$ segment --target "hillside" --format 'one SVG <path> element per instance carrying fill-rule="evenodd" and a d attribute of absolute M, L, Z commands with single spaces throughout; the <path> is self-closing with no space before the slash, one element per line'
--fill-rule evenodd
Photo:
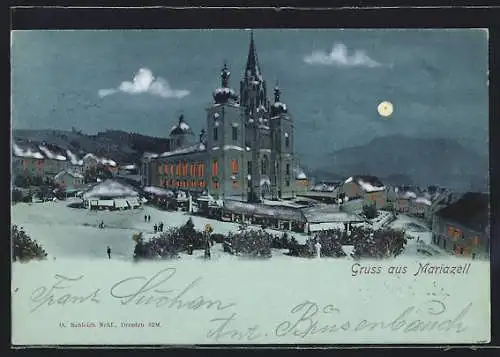
<path fill-rule="evenodd" d="M 13 138 L 17 141 L 31 141 L 37 143 L 45 142 L 69 149 L 80 154 L 89 153 L 93 153 L 97 155 L 110 158 L 120 163 L 130 163 L 139 161 L 143 152 L 164 152 L 169 150 L 169 143 L 167 139 L 151 137 L 135 133 L 129 133 L 122 131 L 107 131 L 99 133 L 95 135 L 89 135 L 75 130 L 71 131 L 53 130 L 40 130 L 18 129 L 13 131 Z"/>
<path fill-rule="evenodd" d="M 365 145 L 343 149 L 324 156 L 326 165 L 322 165 L 315 173 L 320 179 L 329 175 L 333 177 L 343 177 L 354 174 L 373 174 L 382 179 L 385 183 L 398 184 L 407 183 L 421 185 L 436 184 L 460 190 L 483 190 L 487 188 L 488 166 L 488 157 L 483 157 L 453 140 L 445 139 L 424 139 L 401 136 L 388 136 L 375 139 Z"/>

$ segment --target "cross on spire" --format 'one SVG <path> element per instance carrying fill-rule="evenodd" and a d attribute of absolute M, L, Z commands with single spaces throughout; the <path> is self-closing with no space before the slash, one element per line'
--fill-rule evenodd
<path fill-rule="evenodd" d="M 227 88 L 229 83 L 230 72 L 229 72 L 226 61 L 224 61 L 224 65 L 221 72 L 222 87 L 225 88 Z"/>
<path fill-rule="evenodd" d="M 278 81 L 277 80 L 275 85 L 274 92 L 274 101 L 279 103 L 280 99 L 281 90 L 280 90 Z"/>

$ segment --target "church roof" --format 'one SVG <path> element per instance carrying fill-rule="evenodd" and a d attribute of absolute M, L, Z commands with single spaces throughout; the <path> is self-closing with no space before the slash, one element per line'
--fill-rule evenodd
<path fill-rule="evenodd" d="M 178 124 L 173 126 L 170 133 L 171 136 L 180 135 L 185 134 L 194 135 L 190 127 L 184 120 L 184 116 L 182 114 L 179 118 L 179 120 Z"/>

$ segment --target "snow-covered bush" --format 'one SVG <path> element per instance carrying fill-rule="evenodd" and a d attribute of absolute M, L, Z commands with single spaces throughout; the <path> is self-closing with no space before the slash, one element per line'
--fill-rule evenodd
<path fill-rule="evenodd" d="M 310 246 L 311 245 L 305 244 L 301 244 L 294 238 L 296 237 L 292 237 L 290 240 L 288 249 L 289 249 L 288 255 L 292 256 L 301 257 L 312 257 L 313 255 L 313 251 Z"/>
<path fill-rule="evenodd" d="M 264 257 L 268 258 L 271 257 L 271 244 L 273 237 L 270 233 L 268 233 L 263 230 L 243 230 L 235 233 L 228 233 L 227 239 L 231 246 L 232 251 L 236 254 L 252 257 Z"/>
<path fill-rule="evenodd" d="M 47 254 L 41 245 L 34 240 L 24 231 L 22 227 L 19 228 L 16 224 L 11 227 L 11 235 L 12 249 L 13 261 L 19 261 L 24 262 L 35 259 L 36 260 L 46 259 Z"/>
<path fill-rule="evenodd" d="M 165 259 L 172 258 L 176 258 L 180 252 L 186 251 L 190 252 L 195 249 L 204 249 L 206 246 L 206 240 L 202 232 L 196 231 L 191 218 L 184 225 L 178 228 L 170 228 L 163 232 L 159 235 L 154 237 L 147 241 L 142 238 L 142 235 L 134 234 L 133 239 L 136 243 L 134 251 L 134 259 L 151 259 L 160 258 Z"/>
<path fill-rule="evenodd" d="M 215 243 L 223 243 L 225 239 L 225 235 L 217 233 L 212 233 L 210 237 Z"/>
<path fill-rule="evenodd" d="M 290 238 L 286 232 L 280 236 L 274 235 L 272 238 L 271 244 L 271 248 L 278 249 L 290 249 L 291 238 Z"/>
<path fill-rule="evenodd" d="M 347 255 L 343 252 L 341 238 L 343 233 L 337 229 L 336 230 L 322 231 L 316 233 L 314 237 L 307 238 L 313 246 L 318 242 L 321 244 L 321 256 L 328 257 L 343 257 Z"/>
<path fill-rule="evenodd" d="M 361 228 L 358 227 L 352 230 L 351 236 L 354 247 L 352 255 L 355 258 L 359 258 L 366 257 L 379 259 L 398 256 L 403 251 L 407 241 L 405 234 L 402 230 L 397 230 L 389 228 L 383 228 L 375 231 L 371 229 Z"/>

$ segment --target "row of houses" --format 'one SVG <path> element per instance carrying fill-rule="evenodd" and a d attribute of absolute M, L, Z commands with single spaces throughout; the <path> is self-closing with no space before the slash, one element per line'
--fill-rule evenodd
<path fill-rule="evenodd" d="M 96 156 L 90 152 L 82 156 L 68 149 L 64 149 L 56 145 L 45 143 L 40 144 L 28 143 L 13 143 L 12 150 L 12 167 L 13 175 L 21 175 L 45 177 L 53 177 L 64 170 L 81 173 L 93 167 L 101 165 L 107 168 L 111 173 L 118 173 L 119 166 L 116 162 L 110 159 Z"/>
<path fill-rule="evenodd" d="M 92 153 L 83 154 L 74 152 L 68 149 L 64 149 L 58 146 L 44 142 L 37 144 L 30 142 L 14 142 L 12 146 L 12 173 L 13 183 L 17 178 L 21 178 L 23 182 L 27 178 L 31 178 L 30 182 L 41 182 L 54 181 L 55 184 L 64 190 L 71 191 L 79 190 L 84 184 L 84 174 L 93 168 L 100 167 L 110 173 L 112 177 L 130 178 L 134 181 L 140 182 L 141 179 L 138 167 L 134 164 L 125 164 L 121 165 L 111 159 L 98 156 Z"/>
<path fill-rule="evenodd" d="M 431 225 L 433 214 L 440 209 L 456 200 L 455 196 L 450 190 L 436 186 L 430 186 L 423 188 L 416 186 L 402 186 L 384 185 L 378 177 L 366 175 L 355 175 L 341 181 L 320 183 L 313 186 L 310 191 L 301 195 L 332 203 L 341 201 L 344 205 L 348 206 L 353 210 L 361 210 L 364 205 L 374 204 L 378 209 L 383 209 L 395 212 L 408 214 L 421 218 Z"/>

